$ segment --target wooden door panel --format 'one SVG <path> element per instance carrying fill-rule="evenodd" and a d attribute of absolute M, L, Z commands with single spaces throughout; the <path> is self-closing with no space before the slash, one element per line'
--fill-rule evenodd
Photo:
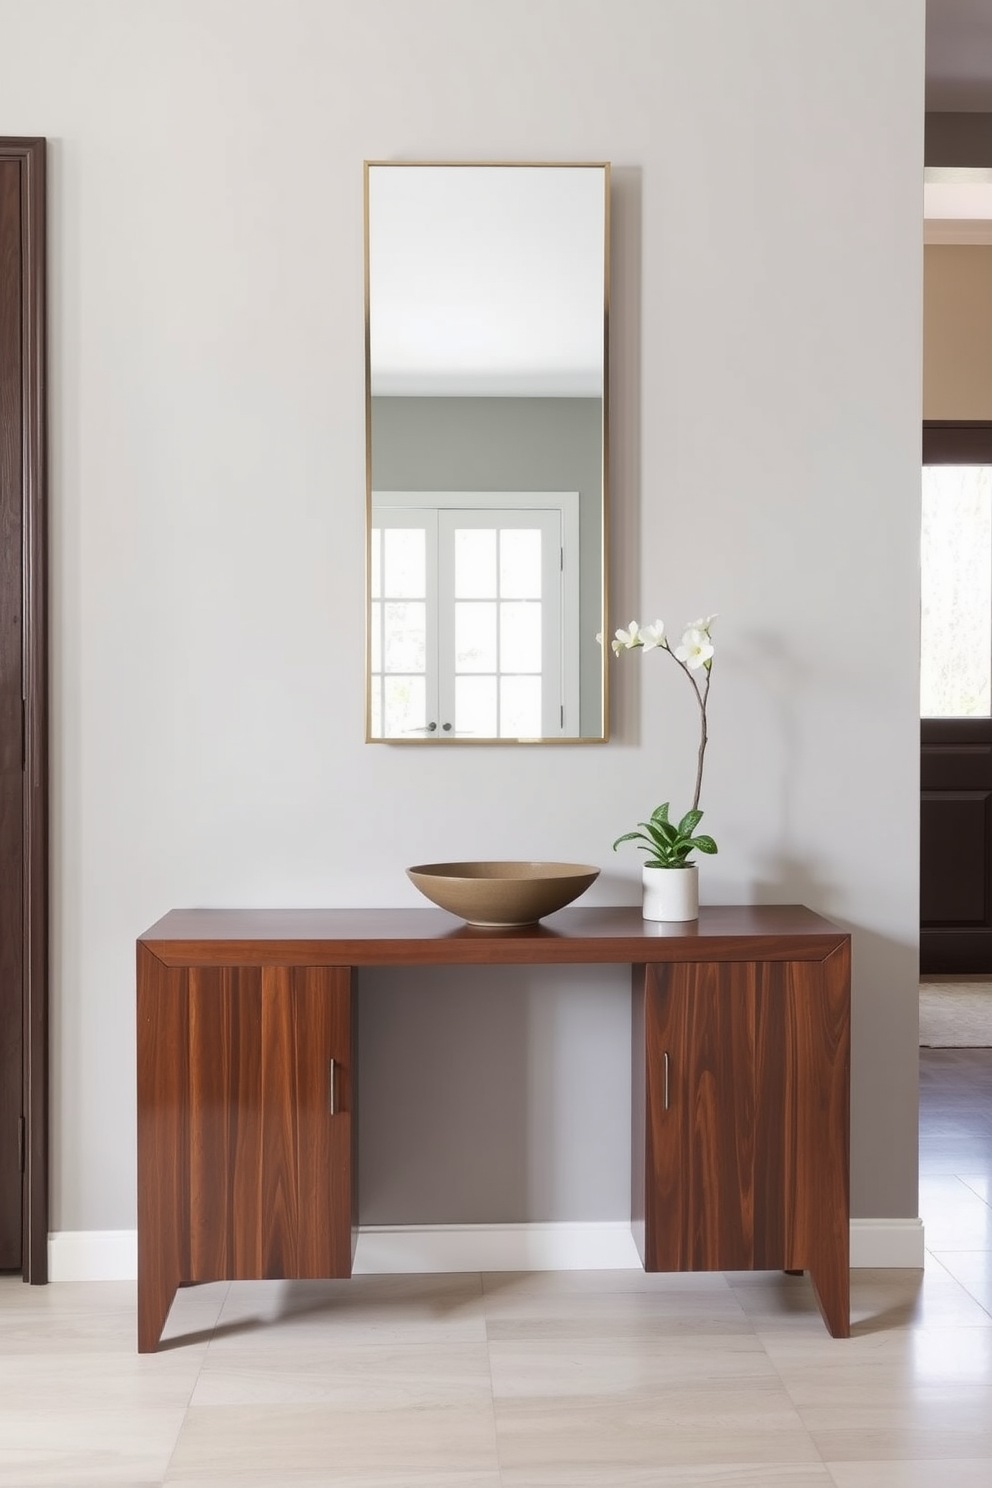
<path fill-rule="evenodd" d="M 921 876 L 921 924 L 927 928 L 958 925 L 982 926 L 989 920 L 992 868 L 992 790 L 925 791 L 921 792 L 921 855 L 923 860 L 933 865 L 932 870 Z"/>
<path fill-rule="evenodd" d="M 646 969 L 645 1024 L 647 1131 L 645 1217 L 645 1266 L 661 1270 L 750 1269 L 753 1264 L 754 1187 L 754 1005 L 736 984 L 735 967 L 690 964 Z"/>
<path fill-rule="evenodd" d="M 298 1097 L 300 1117 L 297 1127 L 297 1177 L 298 1210 L 296 1274 L 303 1277 L 350 1276 L 357 1228 L 357 1165 L 353 1158 L 356 1116 L 354 1106 L 355 1044 L 351 1014 L 351 973 L 349 969 L 293 968 L 296 1062 L 299 1073 Z"/>
<path fill-rule="evenodd" d="M 22 1113 L 23 880 L 22 625 L 22 531 L 21 168 L 17 161 L 0 158 L 0 1270 L 20 1270 L 22 1254 L 22 1184 L 19 1147 L 19 1124 Z"/>
<path fill-rule="evenodd" d="M 277 1277 L 298 1275 L 296 1265 L 299 1225 L 299 1129 L 306 1131 L 315 1118 L 304 1072 L 296 1069 L 296 1008 L 290 969 L 276 967 L 262 970 L 260 1059 L 259 1064 L 260 1087 L 259 1130 L 261 1148 L 257 1160 L 258 1196 L 254 1211 L 243 1198 L 236 1212 L 256 1215 L 258 1227 L 258 1276 Z M 329 1106 L 325 1089 L 318 1120 L 324 1118 Z M 334 1220 L 325 1210 L 321 1218 L 325 1224 Z"/>
<path fill-rule="evenodd" d="M 190 1236 L 191 1278 L 198 1281 L 262 1275 L 259 1227 L 262 1215 L 261 1060 L 262 1038 L 261 969 L 249 967 L 189 970 L 189 1068 Z"/>
<path fill-rule="evenodd" d="M 921 765 L 924 787 L 935 792 L 988 788 L 992 782 L 992 728 L 982 720 L 927 720 L 921 744 Z M 948 738 L 949 734 L 962 732 L 962 724 L 967 732 L 960 739 Z M 981 738 L 982 732 L 991 735 L 987 741 Z"/>
<path fill-rule="evenodd" d="M 690 1180 L 686 1194 L 688 1213 L 687 1258 L 693 1269 L 753 1267 L 755 1124 L 755 1092 L 753 1066 L 755 1034 L 754 1006 L 731 969 L 683 967 L 683 986 L 671 990 L 678 999 L 685 998 L 687 1043 L 674 1063 L 672 1100 L 684 1099 L 688 1119 L 683 1132 L 684 1155 Z"/>
<path fill-rule="evenodd" d="M 349 1275 L 351 1259 L 351 1093 L 350 972 L 340 968 L 194 968 L 189 971 L 191 1279 Z M 331 1104 L 330 1060 L 335 1064 L 334 1111 Z"/>
<path fill-rule="evenodd" d="M 643 1260 L 647 1270 L 808 1269 L 831 1331 L 842 1334 L 848 1327 L 849 1185 L 849 948 L 845 946 L 822 961 L 691 964 L 645 968 L 642 997 L 635 978 L 635 1015 L 643 1008 L 642 1074 L 635 1071 L 635 1107 L 639 1079 L 643 1084 Z"/>
<path fill-rule="evenodd" d="M 641 1258 L 646 1270 L 677 1271 L 688 1268 L 688 1222 L 684 1191 L 689 1120 L 685 1100 L 687 1074 L 683 1067 L 677 1073 L 672 1066 L 673 1055 L 687 1046 L 688 1001 L 673 994 L 671 976 L 681 967 L 638 968 L 641 989 L 635 989 L 635 1020 L 634 1055 L 635 1059 L 634 1084 L 642 1086 L 634 1101 L 634 1149 L 640 1147 L 639 1123 L 643 1120 L 643 1171 L 635 1170 L 631 1177 L 637 1197 L 631 1209 L 643 1225 Z"/>
<path fill-rule="evenodd" d="M 992 970 L 992 719 L 933 719 L 921 723 L 921 784 L 920 962 L 923 973 L 982 973 Z"/>
<path fill-rule="evenodd" d="M 789 991 L 796 972 L 796 963 L 786 962 L 745 963 L 734 968 L 741 986 L 741 995 L 753 1001 L 755 1026 L 754 1047 L 755 1160 L 752 1180 L 754 1209 L 752 1240 L 752 1263 L 756 1269 L 780 1269 L 787 1265 L 785 1216 L 790 1169 L 789 1156 L 790 1130 L 782 1115 L 786 1110 L 790 1086 L 791 1028 Z"/>

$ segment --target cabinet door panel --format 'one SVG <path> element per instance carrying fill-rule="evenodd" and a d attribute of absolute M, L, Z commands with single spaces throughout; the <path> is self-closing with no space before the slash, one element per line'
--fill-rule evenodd
<path fill-rule="evenodd" d="M 191 1264 L 192 1279 L 349 1275 L 351 1248 L 350 1156 L 351 1148 L 351 1097 L 350 972 L 340 968 L 193 968 L 189 971 Z M 331 1108 L 330 1063 L 333 1057 L 337 1073 L 334 1114 Z"/>
<path fill-rule="evenodd" d="M 822 961 L 699 964 L 647 967 L 642 1000 L 635 996 L 635 1015 L 643 1019 L 644 1213 L 643 1261 L 647 1269 L 808 1269 L 831 1331 L 843 1334 L 848 1328 L 849 950 L 845 945 Z"/>
<path fill-rule="evenodd" d="M 661 1270 L 746 1269 L 753 1265 L 755 1107 L 754 1080 L 755 1004 L 746 987 L 737 986 L 739 968 L 687 964 L 647 969 L 645 1015 L 647 1130 L 645 1217 L 646 1267 Z"/>
<path fill-rule="evenodd" d="M 258 1229 L 262 1213 L 261 1162 L 261 968 L 190 969 L 188 976 L 189 1105 L 191 1279 L 204 1280 L 260 1275 L 261 1247 Z"/>
<path fill-rule="evenodd" d="M 279 974 L 292 978 L 295 1016 L 295 1060 L 298 1073 L 296 1138 L 297 1198 L 298 1205 L 297 1246 L 294 1275 L 301 1277 L 350 1276 L 353 1250 L 352 1228 L 357 1206 L 352 1204 L 354 1173 L 353 1156 L 354 1116 L 350 971 L 346 969 L 296 968 Z"/>

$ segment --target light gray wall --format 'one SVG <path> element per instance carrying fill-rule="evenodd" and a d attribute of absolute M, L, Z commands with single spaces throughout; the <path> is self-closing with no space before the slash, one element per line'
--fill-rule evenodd
<path fill-rule="evenodd" d="M 448 856 L 553 857 L 603 865 L 589 902 L 638 902 L 638 860 L 609 846 L 649 805 L 692 789 L 692 702 L 658 654 L 615 663 L 614 740 L 608 745 L 430 752 L 363 744 L 364 464 L 362 158 L 610 159 L 614 165 L 611 409 L 613 621 L 718 612 L 710 753 L 703 803 L 721 855 L 703 866 L 704 900 L 805 900 L 855 933 L 852 1170 L 855 1215 L 916 1215 L 919 451 L 923 0 L 418 0 L 87 0 L 0 0 L 0 94 L 5 132 L 51 138 L 51 371 L 53 707 L 53 1227 L 64 1231 L 134 1226 L 134 937 L 171 905 L 417 904 L 404 865 Z M 479 1158 L 507 1217 L 624 1216 L 626 1199 L 627 978 L 618 968 L 567 976 L 549 971 L 422 981 L 381 973 L 363 988 L 364 1110 L 382 1101 L 363 1148 L 364 1217 L 454 1219 L 495 1210 L 473 1166 Z"/>
<path fill-rule="evenodd" d="M 603 407 L 600 398 L 391 397 L 372 399 L 372 472 L 374 489 L 430 491 L 578 491 L 580 500 L 580 604 L 581 610 L 580 735 L 590 738 L 602 734 L 602 653 L 594 638 L 602 625 L 603 453 Z"/>

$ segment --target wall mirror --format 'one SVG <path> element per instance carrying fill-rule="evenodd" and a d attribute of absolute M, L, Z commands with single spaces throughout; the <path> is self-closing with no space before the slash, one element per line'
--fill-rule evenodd
<path fill-rule="evenodd" d="M 609 165 L 579 164 L 365 162 L 367 489 L 367 740 L 415 743 L 604 741 L 608 731 L 606 656 L 596 637 L 605 630 L 608 409 Z"/>

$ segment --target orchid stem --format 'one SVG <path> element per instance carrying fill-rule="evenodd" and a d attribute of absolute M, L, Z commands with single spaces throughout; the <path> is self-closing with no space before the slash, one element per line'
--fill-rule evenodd
<path fill-rule="evenodd" d="M 666 647 L 668 653 L 687 676 L 692 686 L 700 712 L 700 740 L 697 757 L 697 768 L 695 786 L 691 810 L 697 810 L 701 791 L 704 758 L 708 739 L 706 706 L 711 677 L 711 667 L 708 663 L 705 668 L 706 675 L 704 687 L 701 689 L 693 673 L 687 665 L 677 657 L 670 647 Z"/>

